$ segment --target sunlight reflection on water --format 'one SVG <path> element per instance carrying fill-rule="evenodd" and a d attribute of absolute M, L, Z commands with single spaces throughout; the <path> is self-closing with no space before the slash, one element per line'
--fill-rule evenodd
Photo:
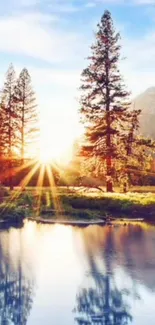
<path fill-rule="evenodd" d="M 47 324 L 68 325 L 76 324 L 81 325 L 97 324 L 122 325 L 133 324 L 138 325 L 155 324 L 154 306 L 155 298 L 155 227 L 144 224 L 140 224 L 127 226 L 107 227 L 92 226 L 82 229 L 75 227 L 55 225 L 39 225 L 34 222 L 26 222 L 22 229 L 11 229 L 7 231 L 1 231 L 0 238 L 0 324 L 37 325 Z"/>

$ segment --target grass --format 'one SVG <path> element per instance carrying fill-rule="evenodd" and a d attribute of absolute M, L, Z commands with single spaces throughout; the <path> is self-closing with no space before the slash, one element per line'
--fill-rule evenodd
<path fill-rule="evenodd" d="M 21 207 L 16 205 L 15 203 L 10 203 L 7 207 L 5 203 L 1 203 L 0 206 L 0 214 L 1 218 L 5 218 L 5 219 L 9 218 L 13 219 L 24 218 L 26 216 L 25 209 Z"/>
<path fill-rule="evenodd" d="M 97 210 L 99 217 L 103 217 L 107 214 L 111 214 L 117 217 L 126 216 L 130 218 L 135 217 L 150 217 L 155 216 L 155 195 L 151 193 L 144 194 L 134 193 L 122 194 L 116 193 L 110 194 L 104 193 L 106 194 L 101 194 L 97 192 L 91 193 L 85 194 L 83 193 L 66 196 L 61 194 L 61 200 L 65 206 L 70 206 L 74 209 L 80 211 L 81 209 L 85 210 L 89 210 L 95 214 Z"/>
<path fill-rule="evenodd" d="M 1 219 L 8 218 L 17 219 L 15 220 L 22 219 L 29 215 L 36 216 L 39 214 L 46 218 L 60 218 L 84 220 L 105 219 L 107 215 L 115 217 L 139 218 L 143 217 L 148 220 L 155 220 L 155 188 L 149 188 L 147 193 L 145 186 L 143 193 L 142 188 L 138 188 L 135 193 L 136 188 L 132 189 L 132 192 L 126 194 L 116 193 L 104 193 L 97 190 L 83 188 L 69 187 L 57 187 L 57 197 L 53 195 L 50 188 L 44 188 L 39 199 L 39 188 L 28 188 L 16 198 L 11 203 L 10 193 L 5 193 L 5 197 L 4 202 L 0 204 L 0 215 Z M 55 201 L 58 197 L 60 208 L 56 215 L 55 205 Z M 17 195 L 17 189 L 15 189 L 11 195 Z M 38 212 L 37 205 L 40 200 L 40 209 Z"/>
<path fill-rule="evenodd" d="M 32 204 L 30 205 L 30 196 L 33 200 L 32 195 L 26 194 L 25 193 L 21 195 L 20 195 L 18 199 L 14 198 L 15 199 L 11 199 L 11 195 L 9 191 L 1 186 L 0 189 L 0 221 L 2 226 L 2 222 L 7 222 L 11 224 L 17 224 L 15 225 L 22 223 L 22 222 L 26 216 L 27 218 L 29 211 L 30 213 L 30 207 L 32 208 Z"/>

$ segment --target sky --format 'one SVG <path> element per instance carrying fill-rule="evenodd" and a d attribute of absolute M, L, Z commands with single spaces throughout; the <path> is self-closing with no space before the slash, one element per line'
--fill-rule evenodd
<path fill-rule="evenodd" d="M 23 67 L 27 67 L 32 77 L 33 85 L 37 95 L 37 100 L 40 113 L 42 133 L 44 141 L 46 137 L 58 138 L 56 145 L 60 145 L 64 141 L 69 141 L 78 135 L 79 131 L 78 124 L 78 110 L 79 106 L 78 101 L 79 96 L 80 76 L 83 68 L 87 67 L 87 57 L 90 53 L 90 47 L 93 42 L 96 26 L 106 8 L 111 11 L 116 30 L 121 33 L 122 57 L 127 58 L 121 62 L 121 71 L 126 83 L 128 89 L 134 97 L 149 87 L 155 86 L 155 0 L 40 0 L 6 0 L 0 2 L 0 84 L 3 84 L 5 74 L 11 61 L 13 63 L 18 74 Z M 64 137 L 57 136 L 60 132 L 64 134 Z"/>

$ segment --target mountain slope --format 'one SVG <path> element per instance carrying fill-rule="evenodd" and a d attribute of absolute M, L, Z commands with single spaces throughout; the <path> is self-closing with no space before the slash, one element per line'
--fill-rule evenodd
<path fill-rule="evenodd" d="M 134 108 L 138 110 L 139 109 L 143 110 L 142 111 L 140 117 L 140 133 L 145 136 L 148 137 L 155 139 L 155 87 L 150 87 L 152 88 L 149 88 L 141 94 L 134 99 L 133 104 Z"/>

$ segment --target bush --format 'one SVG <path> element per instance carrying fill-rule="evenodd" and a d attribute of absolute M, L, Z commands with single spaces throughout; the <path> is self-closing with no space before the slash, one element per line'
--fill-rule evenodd
<path fill-rule="evenodd" d="M 27 192 L 23 193 L 25 192 L 21 193 L 17 200 L 16 207 L 17 209 L 17 205 L 20 206 L 24 206 L 29 205 L 27 206 L 32 207 L 35 202 L 34 196 L 30 193 Z"/>
<path fill-rule="evenodd" d="M 0 198 L 8 197 L 9 196 L 9 192 L 6 187 L 5 187 L 1 185 L 0 186 Z"/>
<path fill-rule="evenodd" d="M 18 221 L 24 219 L 26 216 L 26 209 L 21 207 L 17 207 L 14 203 L 7 204 L 7 206 L 5 203 L 1 203 L 3 204 L 0 204 L 0 215 L 1 219 L 6 220 L 4 219 L 9 219 L 11 221 Z"/>

